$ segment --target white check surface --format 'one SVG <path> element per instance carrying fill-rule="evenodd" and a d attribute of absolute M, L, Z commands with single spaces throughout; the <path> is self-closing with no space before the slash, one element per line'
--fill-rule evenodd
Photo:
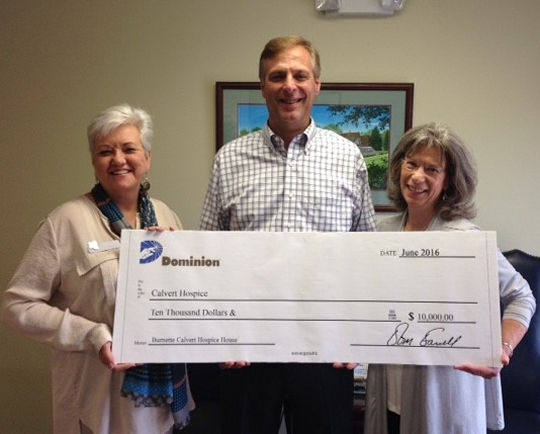
<path fill-rule="evenodd" d="M 496 237 L 494 232 L 386 232 L 382 233 L 218 232 L 183 231 L 157 232 L 123 231 L 112 351 L 119 362 L 216 362 L 231 361 L 270 362 L 346 362 L 454 365 L 464 363 L 500 366 L 501 345 Z"/>

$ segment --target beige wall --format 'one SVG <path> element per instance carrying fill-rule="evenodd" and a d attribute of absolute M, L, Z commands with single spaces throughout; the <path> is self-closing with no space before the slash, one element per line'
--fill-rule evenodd
<path fill-rule="evenodd" d="M 278 35 L 301 34 L 313 40 L 321 51 L 324 82 L 415 82 L 414 124 L 435 120 L 446 121 L 466 139 L 479 161 L 480 183 L 477 199 L 480 211 L 477 221 L 486 229 L 497 231 L 501 249 L 519 248 L 540 256 L 540 236 L 537 223 L 540 212 L 538 164 L 540 160 L 540 87 L 537 80 L 540 69 L 540 2 L 536 0 L 409 0 L 400 15 L 378 19 L 325 19 L 314 10 L 315 0 L 115 0 L 70 1 L 0 0 L 0 128 L 2 193 L 0 287 L 4 288 L 32 235 L 38 221 L 57 204 L 89 190 L 94 181 L 85 142 L 85 128 L 90 117 L 106 106 L 125 101 L 145 107 L 155 118 L 154 162 L 151 176 L 153 195 L 165 200 L 180 215 L 186 228 L 195 230 L 215 147 L 214 82 L 219 81 L 256 81 L 258 56 L 266 40 Z M 50 384 L 47 349 L 1 328 L 0 376 L 0 433 L 50 432 Z"/>

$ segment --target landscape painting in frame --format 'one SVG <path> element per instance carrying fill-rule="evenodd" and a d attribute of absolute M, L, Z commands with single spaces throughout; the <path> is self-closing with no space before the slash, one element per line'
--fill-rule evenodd
<path fill-rule="evenodd" d="M 395 210 L 387 197 L 388 165 L 389 156 L 403 134 L 412 127 L 412 118 L 414 83 L 323 83 L 318 97 L 313 108 L 312 116 L 317 126 L 332 130 L 355 143 L 361 151 L 366 161 L 373 201 L 376 211 L 382 212 Z M 216 150 L 231 140 L 264 128 L 268 118 L 268 112 L 258 82 L 216 82 Z"/>

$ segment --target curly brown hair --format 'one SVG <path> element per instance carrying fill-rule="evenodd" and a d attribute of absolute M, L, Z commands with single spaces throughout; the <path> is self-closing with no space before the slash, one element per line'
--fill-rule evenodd
<path fill-rule="evenodd" d="M 474 197 L 478 180 L 475 159 L 460 137 L 446 125 L 438 122 L 433 122 L 413 127 L 403 135 L 392 154 L 389 166 L 388 196 L 399 211 L 404 211 L 408 208 L 400 187 L 400 178 L 403 159 L 424 149 L 433 147 L 439 150 L 446 162 L 446 167 L 445 171 L 448 183 L 448 187 L 440 197 L 437 206 L 437 212 L 443 220 L 448 221 L 458 218 L 465 218 L 470 219 L 476 217 L 476 208 L 474 202 Z"/>

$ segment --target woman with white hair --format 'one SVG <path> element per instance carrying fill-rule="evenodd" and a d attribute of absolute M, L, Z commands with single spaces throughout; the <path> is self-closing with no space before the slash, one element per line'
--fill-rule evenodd
<path fill-rule="evenodd" d="M 4 296 L 1 311 L 1 321 L 26 336 L 51 346 L 54 432 L 58 434 L 157 434 L 172 433 L 189 423 L 189 409 L 192 403 L 184 364 L 139 366 L 116 363 L 111 348 L 121 230 L 158 227 L 181 229 L 181 223 L 177 215 L 161 201 L 149 197 L 147 176 L 151 166 L 152 119 L 144 110 L 124 104 L 106 109 L 90 121 L 87 132 L 96 183 L 90 192 L 60 205 L 42 221 Z"/>

